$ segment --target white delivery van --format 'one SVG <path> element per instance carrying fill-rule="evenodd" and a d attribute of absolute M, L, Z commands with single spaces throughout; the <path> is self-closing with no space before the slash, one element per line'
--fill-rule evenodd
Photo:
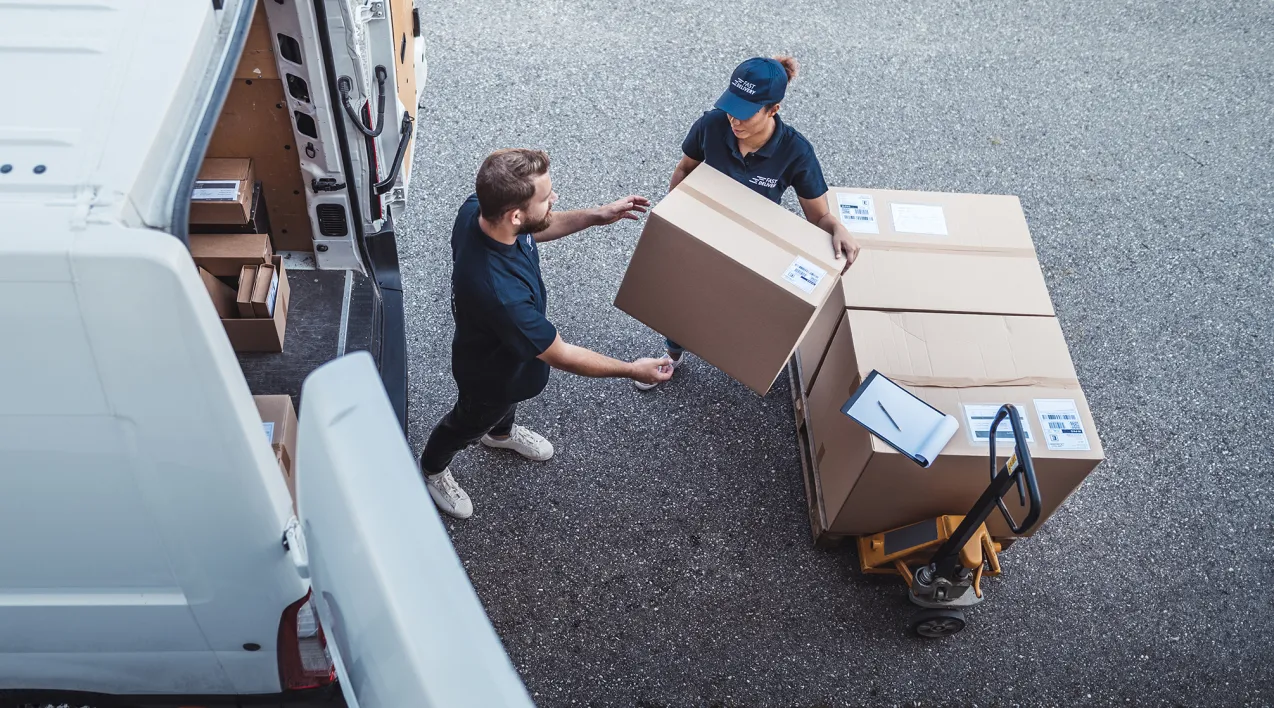
<path fill-rule="evenodd" d="M 7 82 L 0 123 L 0 704 L 172 706 L 236 705 L 467 706 L 530 705 L 530 700 L 485 615 L 420 479 L 405 439 L 406 373 L 402 301 L 393 232 L 410 176 L 412 122 L 424 77 L 423 46 L 412 0 L 52 0 L 0 3 L 0 73 Z M 202 184 L 200 174 L 213 158 L 252 163 L 251 202 L 231 179 L 229 193 L 252 210 L 233 234 L 208 234 L 194 223 L 191 198 L 219 200 L 221 186 Z M 269 312 L 226 312 L 213 293 L 230 289 L 236 273 L 207 270 L 236 264 L 241 241 L 259 248 L 251 272 L 276 274 L 265 298 Z M 288 467 L 266 436 L 253 394 L 282 396 L 299 404 L 299 429 Z M 266 331 L 278 316 L 277 351 L 255 351 L 232 333 L 237 323 Z"/>

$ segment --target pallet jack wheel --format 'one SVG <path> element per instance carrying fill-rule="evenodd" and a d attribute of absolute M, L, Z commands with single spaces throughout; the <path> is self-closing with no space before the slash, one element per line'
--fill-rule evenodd
<path fill-rule="evenodd" d="M 921 610 L 914 615 L 910 624 L 911 631 L 918 636 L 926 638 L 942 638 L 956 634 L 966 626 L 966 621 L 964 613 L 957 609 L 948 609 L 932 608 Z"/>

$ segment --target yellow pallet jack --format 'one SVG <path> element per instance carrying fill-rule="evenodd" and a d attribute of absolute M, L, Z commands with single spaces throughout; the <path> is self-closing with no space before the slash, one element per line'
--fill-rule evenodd
<path fill-rule="evenodd" d="M 962 609 L 980 603 L 984 597 L 981 582 L 984 575 L 998 575 L 1000 545 L 993 541 L 984 523 L 997 504 L 1014 535 L 1025 533 L 1039 520 L 1041 505 L 1039 491 L 1019 412 L 1012 404 L 1000 407 L 992 423 L 989 436 L 991 483 L 966 515 L 946 515 L 880 533 L 858 537 L 860 565 L 864 573 L 900 575 L 908 587 L 909 600 L 921 608 L 910 621 L 910 631 L 923 638 L 940 638 L 955 634 L 965 628 L 966 620 Z M 997 472 L 996 433 L 999 424 L 1007 419 L 1014 435 L 1014 452 Z M 1001 499 L 1016 484 L 1023 506 L 1030 500 L 1026 517 L 1019 525 Z"/>

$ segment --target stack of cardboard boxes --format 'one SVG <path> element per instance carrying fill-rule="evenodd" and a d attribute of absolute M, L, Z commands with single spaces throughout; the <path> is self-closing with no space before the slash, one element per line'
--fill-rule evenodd
<path fill-rule="evenodd" d="M 195 185 L 190 208 L 190 247 L 193 258 L 234 349 L 241 352 L 280 352 L 283 348 L 290 291 L 281 258 L 274 253 L 271 245 L 268 214 L 260 183 L 256 181 L 251 159 L 208 158 L 203 164 Z"/>
<path fill-rule="evenodd" d="M 817 539 L 876 533 L 938 515 L 965 513 L 989 483 L 988 429 L 991 417 L 1003 402 L 1018 405 L 1027 428 L 1047 519 L 1103 458 L 1102 446 L 1059 327 L 1018 199 L 1006 196 L 836 189 L 828 193 L 830 206 L 864 246 L 853 266 L 841 274 L 844 261 L 832 261 L 826 233 L 703 165 L 653 210 L 615 304 L 763 394 L 790 356 L 806 461 L 813 530 Z M 930 468 L 921 468 L 839 412 L 863 379 L 874 369 L 960 421 L 960 428 Z M 996 538 L 1012 538 L 998 513 L 987 524 Z M 1004 500 L 1018 520 L 1026 514 L 1015 494 Z M 1010 450 L 1008 426 L 1000 425 L 997 450 Z"/>

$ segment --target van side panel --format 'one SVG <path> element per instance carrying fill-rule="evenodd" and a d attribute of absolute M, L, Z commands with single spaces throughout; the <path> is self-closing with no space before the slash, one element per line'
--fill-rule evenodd
<path fill-rule="evenodd" d="M 8 345 L 0 348 L 0 539 L 0 688 L 78 690 L 108 693 L 270 693 L 280 691 L 275 647 L 282 610 L 308 590 L 280 543 L 292 504 L 238 363 L 187 252 L 169 234 L 107 226 L 58 231 L 59 209 L 5 210 L 8 227 L 0 237 L 0 327 Z"/>

